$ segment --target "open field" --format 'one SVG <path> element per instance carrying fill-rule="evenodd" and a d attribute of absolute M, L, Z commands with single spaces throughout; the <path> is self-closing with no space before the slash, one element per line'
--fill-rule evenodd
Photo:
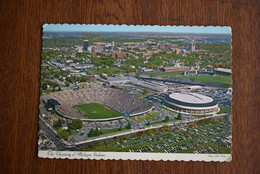
<path fill-rule="evenodd" d="M 109 108 L 103 105 L 96 103 L 88 103 L 90 104 L 85 104 L 72 106 L 76 109 L 77 109 L 82 112 L 85 117 L 92 119 L 99 119 L 110 118 L 122 116 L 122 113 L 119 112 L 115 110 Z"/>
<path fill-rule="evenodd" d="M 219 105 L 220 111 L 219 110 L 218 114 L 227 113 L 231 112 L 231 108 L 220 106 Z"/>
<path fill-rule="evenodd" d="M 187 77 L 181 78 L 187 80 L 191 80 L 192 77 L 194 81 L 202 82 L 215 83 L 219 84 L 223 84 L 224 87 L 230 87 L 232 83 L 232 81 L 231 77 L 225 76 L 212 76 L 202 75 L 198 75 L 200 76 Z"/>
<path fill-rule="evenodd" d="M 160 118 L 160 114 L 157 112 L 153 111 L 148 114 L 154 117 L 159 118 Z"/>

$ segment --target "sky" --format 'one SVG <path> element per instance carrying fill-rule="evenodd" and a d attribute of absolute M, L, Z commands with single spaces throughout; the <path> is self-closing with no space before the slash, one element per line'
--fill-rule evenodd
<path fill-rule="evenodd" d="M 102 25 L 98 24 L 98 25 L 91 24 L 87 25 L 75 24 L 45 24 L 43 27 L 43 31 L 46 32 L 62 32 L 71 31 L 76 32 L 74 31 L 87 32 L 164 32 L 185 33 L 214 33 L 227 34 L 231 34 L 231 28 L 229 27 L 216 27 L 210 26 L 206 27 L 202 26 L 168 26 L 157 26 L 159 25 L 152 26 L 146 25 L 148 26 L 144 26 L 136 25 L 138 26 L 130 25 L 131 26 L 125 25 Z"/>

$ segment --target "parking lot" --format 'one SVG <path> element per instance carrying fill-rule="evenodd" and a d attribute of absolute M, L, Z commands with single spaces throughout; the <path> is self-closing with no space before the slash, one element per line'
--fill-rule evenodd
<path fill-rule="evenodd" d="M 137 137 L 123 140 L 112 145 L 112 146 L 116 146 L 123 151 L 136 152 L 151 152 L 174 153 L 226 153 L 230 151 L 231 147 L 231 123 L 226 122 L 222 124 L 217 123 L 209 124 L 205 126 L 201 126 L 194 128 L 190 128 L 183 130 L 178 130 L 172 129 L 168 132 L 159 133 L 151 135 L 145 135 L 141 137 Z"/>

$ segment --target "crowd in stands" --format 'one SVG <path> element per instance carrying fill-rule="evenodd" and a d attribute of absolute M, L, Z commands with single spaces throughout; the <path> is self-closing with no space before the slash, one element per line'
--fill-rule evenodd
<path fill-rule="evenodd" d="M 153 104 L 149 101 L 143 98 L 137 97 L 136 95 L 128 93 L 129 92 L 121 91 L 116 89 L 108 88 L 91 88 L 87 89 L 62 91 L 57 93 L 53 93 L 41 97 L 45 102 L 49 99 L 53 99 L 58 101 L 60 105 L 58 107 L 58 111 L 62 114 L 72 117 L 79 118 L 84 118 L 80 112 L 76 109 L 72 106 L 91 103 L 97 103 L 102 104 L 110 108 L 123 113 L 129 113 L 130 115 L 140 113 L 148 110 L 152 108 Z"/>

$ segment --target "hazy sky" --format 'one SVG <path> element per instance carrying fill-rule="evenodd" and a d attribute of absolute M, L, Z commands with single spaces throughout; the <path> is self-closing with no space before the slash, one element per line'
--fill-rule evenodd
<path fill-rule="evenodd" d="M 151 26 L 143 26 L 137 25 L 139 26 L 129 25 L 131 26 L 125 25 L 93 25 L 67 24 L 46 24 L 42 27 L 44 32 L 49 31 L 76 31 L 87 32 L 91 31 L 98 32 L 137 32 L 169 32 L 190 33 L 216 33 L 227 34 L 231 34 L 231 28 L 229 27 L 215 27 L 209 26 L 211 27 L 197 26 L 191 26 L 193 27 L 187 26 L 157 26 L 159 25 Z"/>

